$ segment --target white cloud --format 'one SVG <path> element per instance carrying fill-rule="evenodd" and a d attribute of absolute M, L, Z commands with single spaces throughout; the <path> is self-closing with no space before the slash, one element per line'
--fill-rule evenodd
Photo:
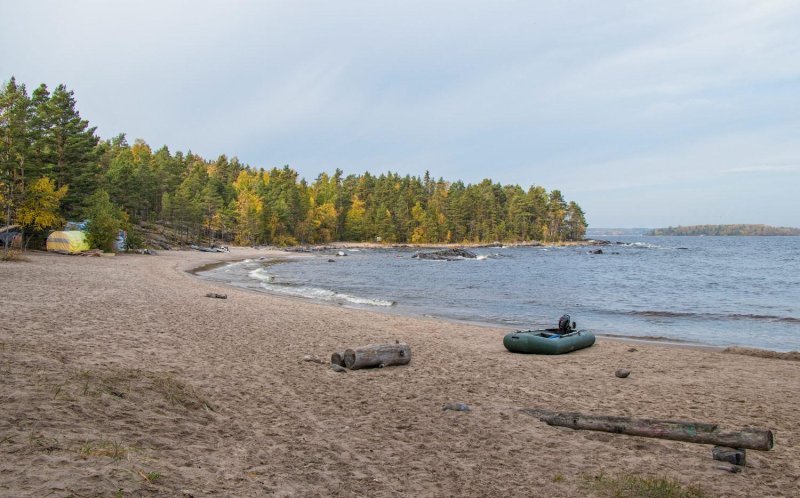
<path fill-rule="evenodd" d="M 581 195 L 614 191 L 618 196 L 656 186 L 676 188 L 696 182 L 708 191 L 720 177 L 773 177 L 796 172 L 800 150 L 800 29 L 800 4 L 793 1 L 704 1 L 540 2 L 214 2 L 148 1 L 127 4 L 93 1 L 8 3 L 0 20 L 0 79 L 13 75 L 30 86 L 63 82 L 76 91 L 80 111 L 105 137 L 123 131 L 151 142 L 212 157 L 225 152 L 257 166 L 294 165 L 306 178 L 338 166 L 347 171 L 395 169 L 417 175 L 427 169 L 436 176 L 477 181 L 487 176 L 503 183 L 543 184 L 581 202 Z M 653 208 L 671 210 L 674 200 Z"/>

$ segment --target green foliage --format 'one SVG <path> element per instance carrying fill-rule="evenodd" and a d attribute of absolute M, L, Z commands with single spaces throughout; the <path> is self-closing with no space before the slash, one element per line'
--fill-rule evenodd
<path fill-rule="evenodd" d="M 68 185 L 58 215 L 69 220 L 88 208 L 93 214 L 91 244 L 110 250 L 112 237 L 126 216 L 134 222 L 162 222 L 186 242 L 234 241 L 246 245 L 269 244 L 326 243 L 334 241 L 373 241 L 379 238 L 384 242 L 451 243 L 544 240 L 550 242 L 582 239 L 586 229 L 584 213 L 575 202 L 568 202 L 559 190 L 548 192 L 541 186 L 502 185 L 486 179 L 475 185 L 434 179 L 427 171 L 422 177 L 393 173 L 348 175 L 337 169 L 333 175 L 322 173 L 310 184 L 288 166 L 268 170 L 252 168 L 222 154 L 212 162 L 189 152 L 171 153 L 166 146 L 154 151 L 140 138 L 129 144 L 124 134 L 100 142 L 76 108 L 75 94 L 59 84 L 52 93 L 42 83 L 29 98 L 24 87 L 12 78 L 0 91 L 0 181 L 6 187 L 0 200 L 7 209 L 3 216 L 13 223 L 19 209 L 32 194 L 24 186 L 44 176 L 53 179 L 55 192 Z M 91 194 L 101 189 L 108 193 L 105 200 Z M 137 244 L 136 233 L 130 233 L 130 244 Z"/>
<path fill-rule="evenodd" d="M 118 237 L 119 231 L 128 221 L 126 214 L 111 202 L 108 193 L 101 189 L 95 192 L 90 198 L 88 203 L 88 207 L 85 212 L 85 216 L 88 220 L 87 231 L 87 237 L 89 245 L 93 248 L 97 248 L 107 252 L 113 252 L 115 248 L 115 243 Z"/>
<path fill-rule="evenodd" d="M 126 233 L 125 246 L 126 251 L 145 248 L 144 239 L 140 231 L 134 226 L 127 222 L 123 227 Z"/>

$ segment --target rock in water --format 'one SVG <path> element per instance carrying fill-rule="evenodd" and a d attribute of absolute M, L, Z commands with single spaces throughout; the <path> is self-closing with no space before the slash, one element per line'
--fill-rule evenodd
<path fill-rule="evenodd" d="M 417 259 L 453 261 L 463 259 L 476 259 L 478 255 L 464 249 L 456 248 L 451 249 L 447 249 L 426 253 L 415 253 L 412 257 Z"/>
<path fill-rule="evenodd" d="M 615 376 L 619 378 L 626 378 L 630 375 L 631 371 L 628 369 L 619 369 L 615 371 Z"/>

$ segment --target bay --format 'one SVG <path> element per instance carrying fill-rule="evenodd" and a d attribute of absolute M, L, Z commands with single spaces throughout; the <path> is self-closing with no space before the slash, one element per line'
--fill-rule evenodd
<path fill-rule="evenodd" d="M 347 306 L 367 308 L 391 313 L 424 316 L 519 329 L 554 327 L 561 314 L 569 314 L 581 327 L 603 334 L 662 339 L 718 346 L 736 345 L 781 351 L 800 350 L 800 237 L 664 237 L 628 236 L 609 238 L 608 246 L 524 247 L 497 247 L 473 249 L 480 258 L 455 261 L 432 261 L 412 258 L 417 250 L 401 248 L 343 250 L 347 256 L 337 256 L 337 250 L 318 254 L 314 257 L 271 261 L 247 260 L 200 273 L 200 276 L 255 290 L 307 298 Z"/>

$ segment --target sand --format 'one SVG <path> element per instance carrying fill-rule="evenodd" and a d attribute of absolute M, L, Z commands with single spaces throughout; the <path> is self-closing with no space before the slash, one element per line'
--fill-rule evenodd
<path fill-rule="evenodd" d="M 0 496 L 600 496 L 595 476 L 653 476 L 699 487 L 712 496 L 797 496 L 800 492 L 800 362 L 601 338 L 594 347 L 567 355 L 550 357 L 510 354 L 502 347 L 503 330 L 376 313 L 245 291 L 198 279 L 186 271 L 211 262 L 277 254 L 269 252 L 234 248 L 230 254 L 175 252 L 95 258 L 35 253 L 27 261 L 0 264 Z M 747 468 L 735 475 L 711 458 L 711 446 L 552 427 L 518 410 L 527 407 L 611 415 L 715 422 L 731 428 L 750 426 L 774 430 L 776 445 L 770 452 L 747 450 Z M 335 373 L 326 364 L 302 360 L 308 354 L 324 359 L 342 348 L 397 340 L 410 344 L 413 357 L 409 366 Z M 472 411 L 444 411 L 443 404 L 465 402 Z M 626 380 L 613 376 L 618 367 L 633 371 Z M 228 294 L 226 300 L 203 297 L 210 292 Z"/>

